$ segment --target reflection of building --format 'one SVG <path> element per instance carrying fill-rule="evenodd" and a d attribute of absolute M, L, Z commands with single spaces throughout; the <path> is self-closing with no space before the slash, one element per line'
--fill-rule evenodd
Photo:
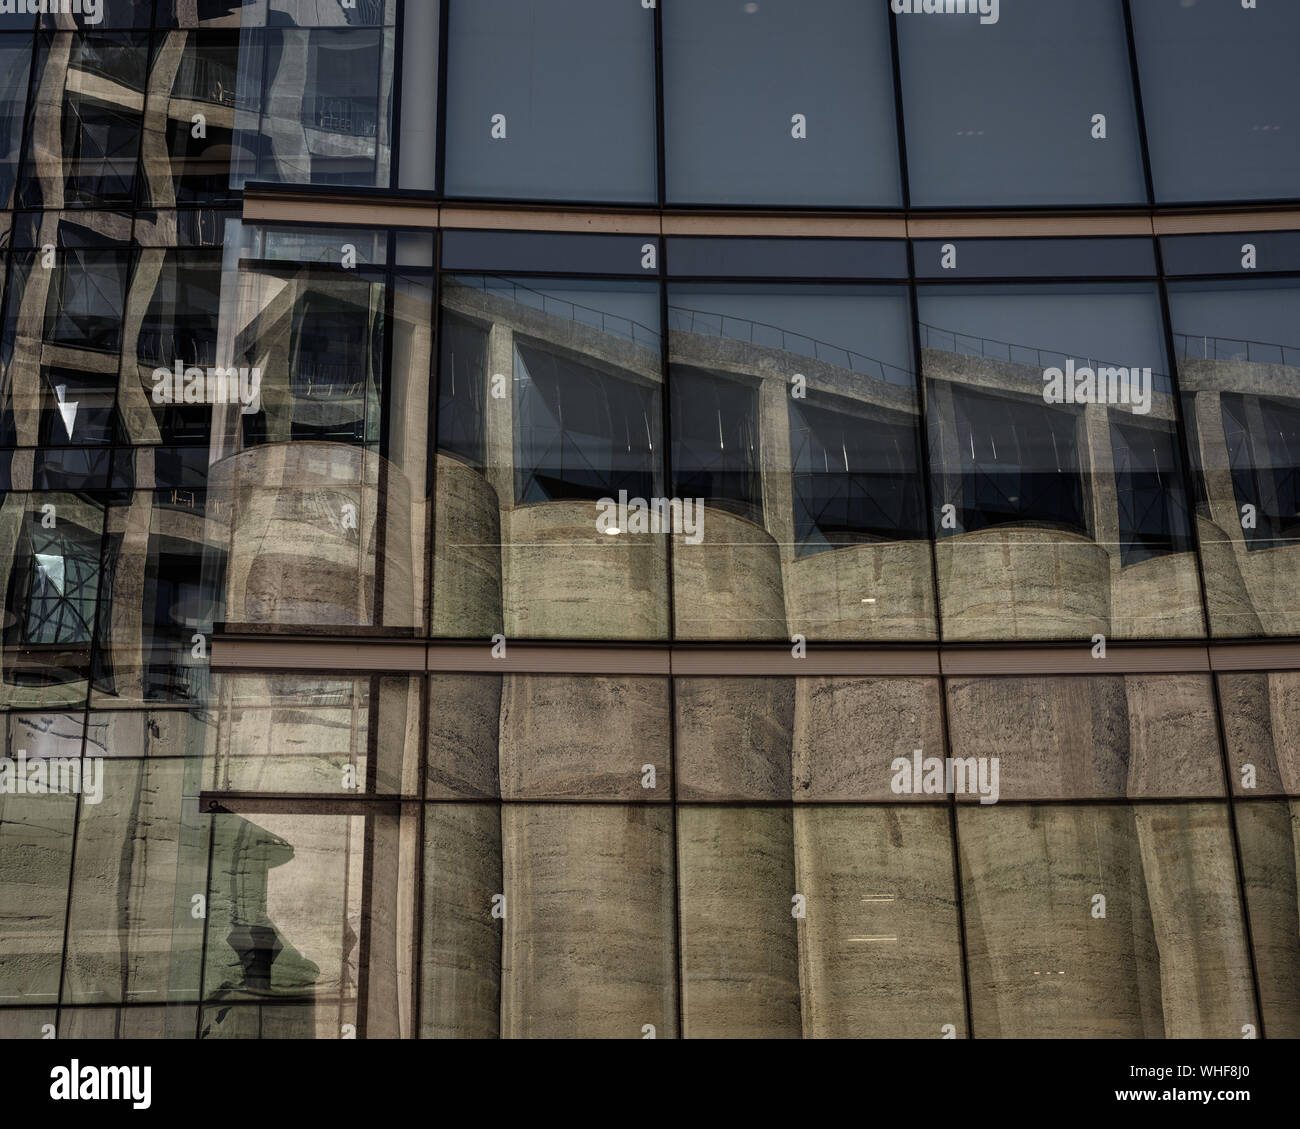
<path fill-rule="evenodd" d="M 1198 583 L 1187 520 L 1168 382 L 1157 381 L 1149 414 L 1138 415 L 1106 404 L 1050 405 L 1043 401 L 1042 368 L 929 347 L 923 354 L 931 432 L 931 458 L 937 465 L 937 507 L 951 506 L 951 536 L 941 522 L 937 551 L 940 596 L 951 637 L 1059 638 L 1092 636 L 1176 638 L 1199 635 L 1204 627 L 1196 599 Z M 965 619 L 972 625 L 964 632 L 956 625 Z"/>
<path fill-rule="evenodd" d="M 1277 353 L 1277 360 L 1217 359 L 1217 341 L 1183 337 L 1185 343 L 1200 350 L 1181 358 L 1179 368 L 1189 437 L 1201 472 L 1197 502 L 1199 535 L 1207 567 L 1207 599 L 1212 628 L 1217 634 L 1251 636 L 1267 632 L 1293 634 L 1300 629 L 1300 614 L 1290 596 L 1300 581 L 1300 478 L 1300 369 L 1285 364 L 1281 347 L 1256 347 L 1256 354 Z"/>
<path fill-rule="evenodd" d="M 867 68 L 886 92 L 866 130 L 862 59 L 892 59 L 883 5 L 871 56 L 868 6 L 818 1 L 817 40 L 767 22 L 780 4 L 697 6 L 716 44 L 663 33 L 692 6 L 366 0 L 163 0 L 108 6 L 102 28 L 0 22 L 0 731 L 2 752 L 104 758 L 104 797 L 0 793 L 0 1035 L 137 1037 L 1208 1036 L 1300 1034 L 1296 821 L 1300 816 L 1300 682 L 1293 653 L 1300 397 L 1289 349 L 1175 335 L 1148 414 L 1043 401 L 1042 358 L 1000 349 L 982 322 L 1000 287 L 1071 289 L 1063 322 L 1020 313 L 1026 340 L 1056 346 L 1062 323 L 1101 340 L 1098 296 L 1145 288 L 1158 351 L 1171 279 L 1205 277 L 1242 297 L 1238 237 L 1187 236 L 1207 258 L 1180 268 L 1129 212 L 944 215 L 914 211 L 924 179 L 924 113 L 900 103 L 913 169 L 899 179 L 888 86 L 908 65 Z M 894 792 L 890 767 L 915 753 L 1000 761 L 1000 803 Z M 155 402 L 152 373 L 175 366 L 259 371 L 256 406 Z M 598 525 L 600 500 L 702 498 L 703 541 Z M 1256 239 L 1285 341 L 1300 264 L 1266 231 Z M 971 337 L 919 324 L 923 290 L 966 290 Z M 961 100 L 960 164 L 1022 135 L 976 122 L 992 109 Z M 1262 221 L 1227 202 L 1178 226 L 1250 232 Z M 783 105 L 795 80 L 823 98 L 796 139 Z M 960 270 L 935 276 L 923 232 L 958 241 Z M 503 200 L 433 199 L 434 182 L 502 186 Z M 642 91 L 691 71 L 661 108 Z M 750 70 L 759 46 L 796 65 Z M 1142 182 L 1135 106 L 1129 173 Z"/>

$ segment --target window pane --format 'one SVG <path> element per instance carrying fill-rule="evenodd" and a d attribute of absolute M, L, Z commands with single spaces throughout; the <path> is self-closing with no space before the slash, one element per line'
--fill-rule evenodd
<path fill-rule="evenodd" d="M 1300 566 L 1300 331 L 1300 286 L 1284 281 L 1244 280 L 1240 282 L 1176 282 L 1169 285 L 1170 307 L 1191 460 L 1197 479 L 1195 501 L 1211 629 L 1216 636 L 1292 635 L 1300 630 L 1300 605 L 1296 597 Z"/>
<path fill-rule="evenodd" d="M 1187 4 L 1181 0 L 1148 0 L 1131 6 L 1156 199 L 1164 203 L 1271 199 L 1300 197 L 1300 149 L 1295 140 L 1300 127 L 1300 74 L 1295 66 L 1295 45 L 1300 36 L 1300 10 L 1289 4 L 1265 4 L 1247 9 L 1239 4 Z"/>
<path fill-rule="evenodd" d="M 925 374 L 941 605 L 945 639 L 1016 639 L 1188 637 L 1203 634 L 1199 587 L 1181 471 L 1159 303 L 1150 283 L 923 287 L 920 298 L 922 365 Z"/>
<path fill-rule="evenodd" d="M 247 181 L 389 188 L 393 155 L 392 91 L 395 63 L 395 4 L 362 3 L 349 10 L 333 5 L 303 4 L 291 22 L 272 10 L 263 28 L 244 21 L 240 35 L 238 91 L 234 99 L 235 150 L 232 165 L 232 187 L 242 188 Z"/>
<path fill-rule="evenodd" d="M 994 22 L 978 14 L 896 14 L 911 203 L 916 207 L 1146 203 L 1146 193 L 1121 0 L 1107 0 L 1081 5 L 1072 0 L 1036 0 L 1032 3 L 993 4 Z"/>
<path fill-rule="evenodd" d="M 203 921 L 192 916 L 191 896 L 205 888 L 207 863 L 207 834 L 198 816 L 196 801 L 182 798 L 186 761 L 176 757 L 141 759 L 117 757 L 99 762 L 99 795 L 86 794 L 79 817 L 63 993 L 64 1003 L 142 1002 L 159 1004 L 169 999 L 197 999 Z"/>
<path fill-rule="evenodd" d="M 672 812 L 663 806 L 510 804 L 502 809 L 503 874 L 506 905 L 502 966 L 501 1029 L 503 1037 L 644 1038 L 648 1024 L 659 1039 L 677 1036 L 674 918 Z"/>
<path fill-rule="evenodd" d="M 439 399 L 433 634 L 437 635 L 521 638 L 663 638 L 667 633 L 666 537 L 649 519 L 649 503 L 664 496 L 658 288 L 646 283 L 545 280 L 459 275 L 444 278 Z"/>
<path fill-rule="evenodd" d="M 695 0 L 664 6 L 664 100 L 668 202 L 898 207 L 901 200 L 889 30 L 883 5 L 865 5 L 852 0 L 765 0 L 760 4 L 742 4 L 732 0 Z"/>
<path fill-rule="evenodd" d="M 669 287 L 670 358 L 674 496 L 699 513 L 697 527 L 674 537 L 675 625 L 679 639 L 786 638 L 794 632 L 821 639 L 924 639 L 933 637 L 933 592 L 919 472 L 918 416 L 906 295 L 894 287 L 773 286 L 733 284 L 678 284 Z"/>
<path fill-rule="evenodd" d="M 980 923 L 967 934 L 973 1028 L 979 1038 L 1238 1038 L 1256 1016 L 1226 806 L 1204 804 L 1109 806 L 987 806 L 962 804 L 957 812 L 966 923 Z"/>
<path fill-rule="evenodd" d="M 455 196 L 648 203 L 656 198 L 654 34 L 655 11 L 638 4 L 612 4 L 604 0 L 572 0 L 540 7 L 528 0 L 479 0 L 452 4 L 449 17 L 446 142 L 446 191 Z"/>
<path fill-rule="evenodd" d="M 1209 676 L 1128 675 L 1124 676 L 953 678 L 946 683 L 952 756 L 997 766 L 995 800 L 1102 799 L 1120 797 L 1203 797 L 1223 795 L 1222 766 Z"/>
<path fill-rule="evenodd" d="M 1300 937 L 1295 926 L 1299 903 L 1297 873 L 1300 856 L 1300 799 L 1287 801 L 1238 803 L 1235 807 L 1246 894 L 1262 1006 L 1265 1035 L 1269 1038 L 1300 1038 Z"/>

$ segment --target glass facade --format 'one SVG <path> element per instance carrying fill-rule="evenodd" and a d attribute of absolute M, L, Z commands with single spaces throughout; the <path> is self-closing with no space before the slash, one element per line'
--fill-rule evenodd
<path fill-rule="evenodd" d="M 0 1037 L 133 1039 L 599 1037 L 1213 1038 L 1300 1037 L 1300 601 L 1300 186 L 1292 95 L 1300 25 L 1289 11 L 1167 0 L 956 4 L 611 0 L 105 0 L 100 9 L 0 17 Z"/>

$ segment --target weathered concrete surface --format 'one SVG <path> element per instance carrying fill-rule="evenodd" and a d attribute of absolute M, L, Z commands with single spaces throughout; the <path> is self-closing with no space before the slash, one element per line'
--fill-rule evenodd
<path fill-rule="evenodd" d="M 795 886 L 792 816 L 790 807 L 734 807 L 684 806 L 678 810 L 678 880 L 680 891 L 680 917 L 683 1036 L 690 1038 L 799 1037 L 801 1030 L 797 929 L 790 912 Z"/>
<path fill-rule="evenodd" d="M 1243 396 L 1234 409 L 1245 413 L 1246 442 L 1255 449 L 1254 459 L 1263 467 L 1273 458 L 1260 452 L 1271 426 L 1257 397 L 1273 399 L 1286 395 L 1294 405 L 1300 386 L 1300 368 L 1281 364 L 1190 357 L 1179 361 L 1179 379 L 1184 393 L 1193 393 L 1195 459 L 1202 472 L 1209 517 L 1198 516 L 1212 633 L 1218 636 L 1292 635 L 1300 633 L 1300 605 L 1294 597 L 1300 582 L 1300 546 L 1285 544 L 1251 550 L 1242 527 L 1242 503 L 1262 500 L 1242 498 L 1237 494 L 1225 430 L 1222 395 L 1229 392 Z"/>
<path fill-rule="evenodd" d="M 1270 1038 L 1300 1038 L 1300 882 L 1300 800 L 1281 800 L 1274 802 L 1237 804 L 1236 812 L 1246 891 L 1266 1035 Z"/>
<path fill-rule="evenodd" d="M 706 640 L 786 639 L 787 635 L 780 548 L 765 528 L 728 512 L 705 505 L 701 519 L 703 538 L 699 544 L 688 544 L 683 535 L 673 535 L 673 587 L 676 636 L 681 639 Z"/>
<path fill-rule="evenodd" d="M 796 679 L 768 677 L 680 677 L 675 686 L 678 798 L 682 800 L 789 800 L 791 792 L 792 729 L 795 715 Z"/>
<path fill-rule="evenodd" d="M 672 795 L 671 719 L 668 680 L 659 676 L 503 675 L 500 730 L 500 771 L 502 796 L 508 799 L 619 799 L 631 802 L 670 802 Z M 643 787 L 644 765 L 654 766 L 654 788 Z"/>
<path fill-rule="evenodd" d="M 1205 600 L 1208 613 L 1210 634 L 1216 638 L 1257 637 L 1266 634 L 1262 618 L 1252 603 L 1252 597 L 1241 571 L 1240 562 L 1229 535 L 1217 525 L 1197 514 L 1196 522 L 1205 582 Z"/>
<path fill-rule="evenodd" d="M 1300 672 L 1285 671 L 1266 673 L 1223 673 L 1218 676 L 1232 787 L 1237 794 L 1246 796 L 1276 794 L 1300 795 Z M 1247 765 L 1254 767 L 1255 788 L 1244 787 L 1244 770 Z"/>
<path fill-rule="evenodd" d="M 521 506 L 503 511 L 502 524 L 506 533 L 503 557 L 505 635 L 509 637 L 573 639 L 659 639 L 667 636 L 667 546 L 664 534 L 625 532 L 615 536 L 600 531 L 595 501 L 560 501 Z"/>
<path fill-rule="evenodd" d="M 503 871 L 508 902 L 502 972 L 502 1036 L 512 1037 L 642 1038 L 644 1025 L 653 1025 L 661 1038 L 677 1034 L 673 873 L 673 811 L 663 805 L 511 805 L 502 808 Z"/>
<path fill-rule="evenodd" d="M 1105 549 L 1084 537 L 1058 530 L 995 528 L 943 538 L 936 543 L 936 562 L 945 640 L 953 641 L 974 640 L 1082 639 L 1110 631 L 1110 559 Z"/>
<path fill-rule="evenodd" d="M 429 675 L 428 754 L 426 769 L 426 799 L 485 798 L 500 796 L 498 745 L 500 728 L 502 681 L 501 675 L 446 673 L 435 672 Z"/>
<path fill-rule="evenodd" d="M 785 593 L 790 631 L 805 634 L 811 640 L 877 640 L 928 641 L 936 638 L 934 591 L 929 543 L 911 541 L 847 546 L 788 561 L 786 568 Z"/>
<path fill-rule="evenodd" d="M 1255 1020 L 1225 806 L 1212 803 L 1133 806 L 960 808 L 958 813 L 974 1032 L 977 1037 L 1240 1037 L 1241 1025 Z M 1096 894 L 1105 896 L 1105 918 L 1094 916 Z"/>
<path fill-rule="evenodd" d="M 1200 605 L 1201 592 L 1194 553 L 1187 552 L 1164 555 L 1121 567 L 1116 557 L 1112 561 L 1111 602 L 1111 621 L 1108 637 L 1119 639 L 1167 639 L 1202 638 L 1206 634 L 1205 617 Z"/>
<path fill-rule="evenodd" d="M 381 476 L 377 457 L 346 445 L 297 441 L 256 446 L 224 458 L 210 468 L 208 510 L 211 540 L 228 548 L 224 615 L 227 622 L 266 625 L 369 625 L 377 622 L 377 555 L 382 533 L 384 564 L 383 609 L 378 621 L 387 626 L 415 626 L 410 489 L 398 468 L 389 465 Z"/>
<path fill-rule="evenodd" d="M 1160 1037 L 1166 1033 L 1161 1005 L 1161 959 L 1148 896 L 1133 809 L 1126 806 L 1070 807 L 962 807 L 958 818 L 973 1028 L 975 1038 Z M 1092 899 L 1098 893 L 1106 898 L 1106 919 L 1092 918 Z M 1177 843 L 1165 842 L 1165 850 L 1177 851 Z"/>
<path fill-rule="evenodd" d="M 183 760 L 154 758 L 105 760 L 103 802 L 82 805 L 77 837 L 64 983 L 65 1003 L 150 1002 L 198 988 L 203 923 L 189 914 L 191 894 L 206 889 L 207 841 L 196 828 L 182 827 Z"/>
<path fill-rule="evenodd" d="M 1018 800 L 1223 795 L 1222 773 L 1209 676 L 1119 675 L 1023 677 L 949 678 L 947 687 L 952 757 L 999 757 L 999 797 Z"/>
<path fill-rule="evenodd" d="M 8 1003 L 48 1004 L 57 1001 L 77 797 L 72 795 L 32 795 L 0 794 L 0 994 L 13 997 Z"/>
<path fill-rule="evenodd" d="M 1223 805 L 1184 804 L 1167 806 L 1145 805 L 1134 809 L 1151 915 L 1158 947 L 1165 1033 L 1170 1038 L 1241 1038 L 1243 1026 L 1257 1021 L 1227 810 Z"/>
<path fill-rule="evenodd" d="M 873 799 L 906 802 L 917 797 L 893 793 L 891 763 L 898 756 L 910 758 L 914 749 L 921 748 L 926 756 L 944 757 L 938 681 L 932 678 L 837 678 L 807 677 L 796 679 L 794 726 L 793 793 L 795 801 L 826 802 Z"/>
<path fill-rule="evenodd" d="M 480 473 L 454 459 L 439 455 L 437 459 L 434 516 L 434 578 L 432 608 L 432 636 L 439 637 L 487 639 L 502 630 L 501 522 L 496 491 Z"/>
<path fill-rule="evenodd" d="M 421 1038 L 496 1038 L 500 1033 L 502 922 L 492 917 L 492 896 L 502 892 L 500 808 L 494 803 L 460 803 L 428 805 L 425 822 Z"/>
<path fill-rule="evenodd" d="M 959 1037 L 966 1033 L 948 810 L 944 807 L 804 806 L 793 811 L 797 891 L 807 898 L 807 918 L 798 922 L 804 1037 L 942 1037 L 944 1024 L 953 1024 Z"/>
<path fill-rule="evenodd" d="M 366 791 L 369 780 L 375 793 L 415 795 L 418 789 L 419 681 L 405 675 L 320 680 L 307 675 L 279 676 L 220 672 L 214 679 L 214 703 L 219 712 L 205 766 L 205 786 L 237 791 L 339 793 Z"/>

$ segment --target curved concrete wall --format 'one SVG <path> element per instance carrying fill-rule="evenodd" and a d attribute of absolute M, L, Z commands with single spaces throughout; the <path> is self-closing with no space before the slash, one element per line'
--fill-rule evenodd
<path fill-rule="evenodd" d="M 507 910 L 502 976 L 502 1036 L 510 1037 L 643 1038 L 645 1024 L 654 1026 L 658 1038 L 677 1036 L 673 873 L 673 812 L 667 805 L 510 804 L 502 808 L 502 839 Z"/>
<path fill-rule="evenodd" d="M 894 542 L 847 546 L 790 561 L 786 573 L 786 599 L 790 629 L 816 639 L 929 641 L 936 637 L 932 570 L 929 542 Z"/>
<path fill-rule="evenodd" d="M 501 518 L 496 490 L 481 473 L 455 459 L 438 455 L 436 469 L 432 636 L 488 638 L 502 630 Z"/>
<path fill-rule="evenodd" d="M 766 677 L 743 678 L 678 677 L 675 683 L 677 796 L 679 800 L 760 800 L 789 801 L 791 794 L 791 761 L 795 703 L 795 679 Z"/>
<path fill-rule="evenodd" d="M 503 511 L 504 633 L 509 637 L 576 639 L 664 639 L 668 631 L 666 542 L 664 534 L 624 532 L 613 536 L 598 529 L 599 510 L 594 501 L 560 501 L 521 506 Z"/>
<path fill-rule="evenodd" d="M 490 1038 L 499 1036 L 502 944 L 501 921 L 491 916 L 492 896 L 502 892 L 500 812 L 495 804 L 433 804 L 427 809 L 425 831 L 423 968 L 421 1019 L 421 1038 Z"/>
<path fill-rule="evenodd" d="M 774 538 L 761 525 L 725 511 L 705 506 L 701 518 L 703 538 L 699 544 L 688 544 L 683 535 L 673 535 L 675 631 L 678 639 L 786 639 L 787 635 L 780 549 Z"/>
<path fill-rule="evenodd" d="M 953 869 L 946 807 L 800 806 L 793 811 L 797 891 L 806 897 L 807 917 L 798 922 L 804 1037 L 888 1037 L 941 1038 L 944 1025 L 953 1024 L 959 1037 L 966 1033 Z"/>
<path fill-rule="evenodd" d="M 672 795 L 669 691 L 667 678 L 647 676 L 539 675 L 523 674 L 502 677 L 500 736 L 501 796 L 510 799 L 598 798 L 640 802 L 667 801 Z M 654 765 L 655 788 L 643 788 L 642 766 Z"/>
<path fill-rule="evenodd" d="M 216 529 L 212 541 L 227 548 L 225 621 L 233 624 L 365 626 L 376 623 L 376 575 L 381 516 L 387 512 L 381 539 L 385 564 L 381 623 L 390 626 L 414 626 L 413 547 L 410 542 L 410 490 L 404 476 L 391 463 L 380 476 L 378 456 L 341 444 L 291 441 L 249 448 L 213 464 L 209 476 L 209 515 Z"/>
<path fill-rule="evenodd" d="M 795 680 L 793 767 L 793 794 L 796 801 L 887 800 L 904 803 L 913 797 L 893 793 L 890 786 L 893 775 L 890 765 L 895 757 L 910 757 L 917 747 L 927 756 L 944 757 L 939 690 L 937 679 L 887 677 L 883 678 L 806 677 Z"/>
<path fill-rule="evenodd" d="M 936 564 L 946 640 L 1090 638 L 1092 634 L 1110 632 L 1111 563 L 1107 551 L 1086 537 L 1061 531 L 1032 528 L 996 528 L 942 538 L 936 545 Z"/>
<path fill-rule="evenodd" d="M 1109 634 L 1116 638 L 1131 639 L 1205 637 L 1205 624 L 1201 604 L 1201 590 L 1194 554 L 1177 553 L 1155 557 L 1122 567 L 1116 558 L 1111 588 L 1111 622 Z"/>
<path fill-rule="evenodd" d="M 801 1032 L 797 931 L 790 909 L 795 886 L 791 808 L 688 806 L 678 810 L 678 882 L 680 893 L 680 916 L 683 1035 L 688 1038 L 799 1037 Z"/>

